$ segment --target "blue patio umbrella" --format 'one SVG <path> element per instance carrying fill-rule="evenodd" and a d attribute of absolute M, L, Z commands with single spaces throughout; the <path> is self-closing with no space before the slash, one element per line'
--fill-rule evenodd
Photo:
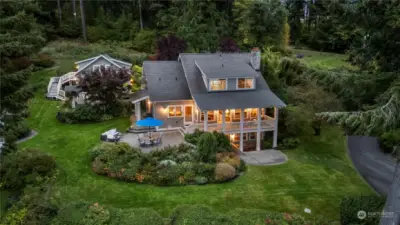
<path fill-rule="evenodd" d="M 147 127 L 145 126 L 149 127 L 149 132 L 151 137 L 151 135 L 150 128 L 152 127 L 161 126 L 163 123 L 163 121 L 155 119 L 152 117 L 148 117 L 142 120 L 137 121 L 136 124 L 138 126 L 142 126 Z"/>

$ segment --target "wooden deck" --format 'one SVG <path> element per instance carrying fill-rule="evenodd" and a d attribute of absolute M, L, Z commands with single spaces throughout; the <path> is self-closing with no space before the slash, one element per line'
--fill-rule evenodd
<path fill-rule="evenodd" d="M 225 133 L 236 133 L 240 132 L 240 123 L 238 122 L 234 122 L 230 123 L 226 123 L 225 126 Z M 261 123 L 261 131 L 270 131 L 274 130 L 275 119 L 269 119 L 267 120 L 262 120 Z M 247 132 L 257 131 L 257 121 L 245 121 L 243 125 L 243 129 L 246 133 Z M 195 129 L 204 130 L 204 124 L 202 123 L 196 123 L 186 127 L 186 132 L 190 133 L 194 132 Z M 222 123 L 209 123 L 208 126 L 208 131 L 222 131 Z"/>

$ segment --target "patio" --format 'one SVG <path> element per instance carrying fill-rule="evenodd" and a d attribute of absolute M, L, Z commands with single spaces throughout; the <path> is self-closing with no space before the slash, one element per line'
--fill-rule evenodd
<path fill-rule="evenodd" d="M 124 142 L 129 144 L 131 146 L 136 148 L 140 148 L 143 152 L 147 153 L 152 151 L 156 149 L 163 148 L 171 145 L 177 145 L 184 142 L 184 138 L 180 132 L 176 131 L 166 131 L 164 132 L 163 133 L 162 140 L 161 144 L 155 146 L 147 147 L 140 147 L 140 144 L 138 138 L 139 138 L 139 134 L 129 133 L 124 133 L 121 138 L 119 142 Z M 154 135 L 158 132 L 153 132 Z"/>

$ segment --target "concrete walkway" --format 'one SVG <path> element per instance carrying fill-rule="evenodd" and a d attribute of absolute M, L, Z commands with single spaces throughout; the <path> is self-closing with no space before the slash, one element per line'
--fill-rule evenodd
<path fill-rule="evenodd" d="M 18 144 L 26 141 L 33 138 L 34 137 L 38 134 L 38 132 L 34 130 L 31 130 L 30 134 L 27 136 L 23 138 L 16 141 L 16 144 Z"/>
<path fill-rule="evenodd" d="M 285 163 L 287 160 L 287 156 L 280 151 L 271 149 L 271 150 L 254 151 L 246 152 L 242 153 L 240 157 L 248 164 L 251 165 L 261 165 L 265 166 L 270 165 L 276 165 Z"/>

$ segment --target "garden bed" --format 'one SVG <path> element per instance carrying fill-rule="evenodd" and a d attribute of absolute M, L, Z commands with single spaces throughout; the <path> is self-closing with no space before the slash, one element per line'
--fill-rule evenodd
<path fill-rule="evenodd" d="M 96 174 L 112 177 L 123 181 L 150 184 L 161 186 L 174 186 L 179 185 L 217 183 L 232 180 L 245 170 L 245 164 L 235 152 L 228 152 L 210 153 L 215 155 L 214 160 L 204 160 L 196 147 L 190 145 L 184 144 L 166 147 L 149 153 L 142 153 L 140 149 L 131 147 L 125 143 L 112 144 L 110 143 L 103 143 L 90 150 L 90 158 L 92 162 L 92 169 Z"/>

